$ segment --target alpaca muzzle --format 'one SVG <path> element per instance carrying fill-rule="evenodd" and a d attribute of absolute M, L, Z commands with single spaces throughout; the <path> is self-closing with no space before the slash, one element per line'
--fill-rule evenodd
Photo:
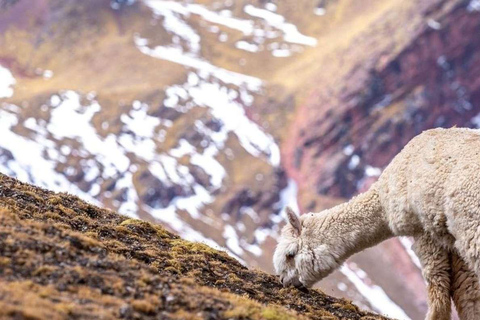
<path fill-rule="evenodd" d="M 294 277 L 289 277 L 285 275 L 280 275 L 279 278 L 280 282 L 282 283 L 284 287 L 293 286 L 296 288 L 306 288 L 299 280 L 298 278 Z"/>

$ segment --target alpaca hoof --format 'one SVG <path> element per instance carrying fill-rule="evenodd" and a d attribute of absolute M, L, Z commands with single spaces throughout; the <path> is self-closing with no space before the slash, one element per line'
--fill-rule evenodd
<path fill-rule="evenodd" d="M 308 287 L 307 289 L 306 287 L 302 285 L 300 286 L 295 287 L 300 291 L 304 293 L 309 293 Z"/>

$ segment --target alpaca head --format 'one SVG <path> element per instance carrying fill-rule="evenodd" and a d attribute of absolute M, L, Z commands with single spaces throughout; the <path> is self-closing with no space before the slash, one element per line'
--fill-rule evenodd
<path fill-rule="evenodd" d="M 323 227 L 322 216 L 318 214 L 307 214 L 299 218 L 288 206 L 286 210 L 288 221 L 287 225 L 282 230 L 281 235 L 275 251 L 273 261 L 276 272 L 284 286 L 293 285 L 297 287 L 309 287 L 329 274 L 339 265 L 335 258 L 331 246 L 324 239 L 321 228 Z"/>

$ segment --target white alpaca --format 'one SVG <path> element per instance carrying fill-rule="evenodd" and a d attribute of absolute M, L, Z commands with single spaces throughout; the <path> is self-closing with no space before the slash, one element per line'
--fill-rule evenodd
<path fill-rule="evenodd" d="M 462 320 L 480 319 L 480 295 L 478 279 L 480 269 L 480 131 L 453 128 L 428 130 L 411 140 L 393 160 L 367 192 L 359 195 L 348 202 L 316 214 L 308 213 L 298 218 L 292 210 L 287 208 L 288 223 L 284 228 L 274 255 L 274 266 L 283 284 L 309 287 L 335 270 L 351 255 L 395 236 L 411 236 L 415 238 L 414 249 L 422 262 L 423 273 L 428 285 L 429 310 L 427 320 L 450 320 L 451 296 Z"/>

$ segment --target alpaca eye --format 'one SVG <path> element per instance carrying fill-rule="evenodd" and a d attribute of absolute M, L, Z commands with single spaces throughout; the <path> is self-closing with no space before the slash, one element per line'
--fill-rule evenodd
<path fill-rule="evenodd" d="M 295 256 L 295 254 L 291 253 L 290 253 L 286 255 L 287 260 L 290 260 L 294 258 Z"/>

